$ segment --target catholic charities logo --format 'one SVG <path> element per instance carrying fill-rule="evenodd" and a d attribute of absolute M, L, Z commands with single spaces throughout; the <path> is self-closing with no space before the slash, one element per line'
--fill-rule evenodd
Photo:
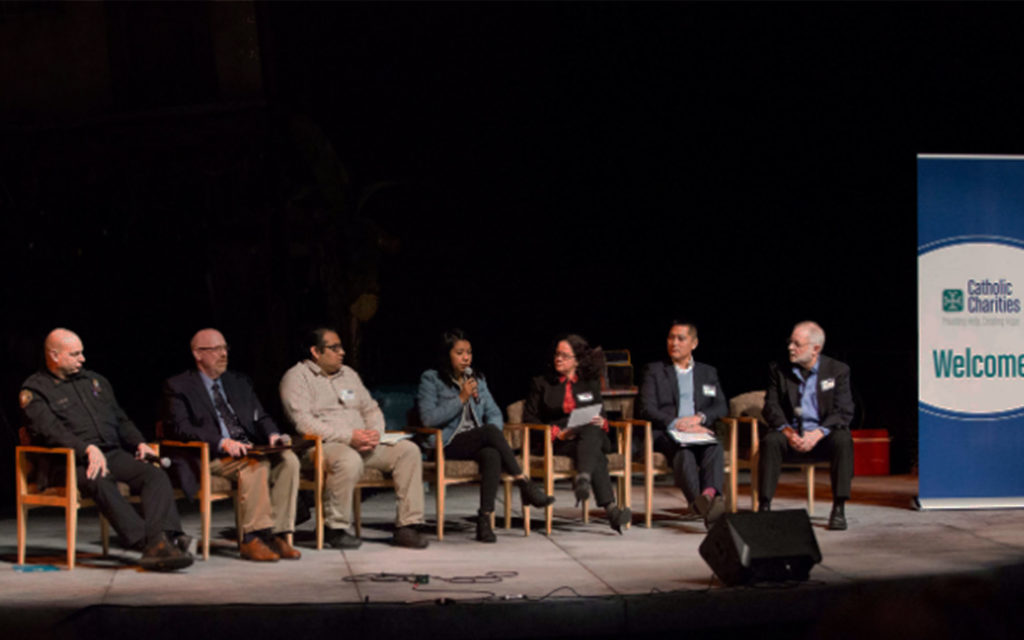
<path fill-rule="evenodd" d="M 942 296 L 942 310 L 945 312 L 962 312 L 964 309 L 964 297 L 963 290 L 959 289 L 944 289 Z"/>

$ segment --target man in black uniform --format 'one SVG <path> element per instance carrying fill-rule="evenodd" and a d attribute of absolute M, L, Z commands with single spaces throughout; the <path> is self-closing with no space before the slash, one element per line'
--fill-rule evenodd
<path fill-rule="evenodd" d="M 67 329 L 55 329 L 47 336 L 44 347 L 46 369 L 33 374 L 23 383 L 19 399 L 32 434 L 49 445 L 71 448 L 76 452 L 78 485 L 83 494 L 93 498 L 101 511 L 113 525 L 128 547 L 143 549 L 140 565 L 149 570 L 174 570 L 189 566 L 193 560 L 187 550 L 190 538 L 182 533 L 170 482 L 164 471 L 144 461 L 146 456 L 155 456 L 155 452 L 145 443 L 142 435 L 117 403 L 109 383 L 103 376 L 83 369 L 84 358 L 82 342 L 77 335 Z M 143 517 L 139 515 L 118 491 L 117 482 L 124 482 L 141 498 Z"/>

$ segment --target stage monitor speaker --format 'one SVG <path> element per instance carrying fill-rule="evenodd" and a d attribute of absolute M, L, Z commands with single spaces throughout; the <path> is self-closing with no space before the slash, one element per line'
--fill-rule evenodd
<path fill-rule="evenodd" d="M 701 556 L 724 584 L 731 586 L 755 582 L 799 580 L 806 580 L 813 565 L 821 561 L 821 554 L 806 511 L 802 509 L 757 513 L 745 513 L 727 514 L 714 524 L 699 548 Z"/>

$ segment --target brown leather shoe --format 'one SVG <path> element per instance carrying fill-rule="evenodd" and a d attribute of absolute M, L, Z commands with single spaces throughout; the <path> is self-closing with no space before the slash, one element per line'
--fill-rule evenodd
<path fill-rule="evenodd" d="M 278 554 L 281 559 L 294 560 L 301 558 L 301 553 L 289 544 L 285 536 L 281 535 L 273 535 L 270 542 L 270 547 L 274 552 Z"/>
<path fill-rule="evenodd" d="M 241 546 L 240 554 L 243 559 L 260 562 L 275 562 L 279 560 L 280 556 L 269 548 L 260 538 L 256 537 L 249 542 L 243 542 Z"/>

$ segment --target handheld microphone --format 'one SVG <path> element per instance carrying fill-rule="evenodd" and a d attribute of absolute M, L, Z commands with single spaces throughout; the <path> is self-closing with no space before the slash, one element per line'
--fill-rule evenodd
<path fill-rule="evenodd" d="M 167 457 L 162 457 L 147 453 L 142 457 L 145 462 L 158 464 L 161 468 L 167 469 L 171 467 L 171 460 Z"/>
<path fill-rule="evenodd" d="M 471 366 L 466 366 L 464 370 L 464 375 L 467 380 L 475 378 L 473 370 Z M 474 390 L 473 395 L 474 399 L 478 399 L 479 395 L 478 391 Z"/>

